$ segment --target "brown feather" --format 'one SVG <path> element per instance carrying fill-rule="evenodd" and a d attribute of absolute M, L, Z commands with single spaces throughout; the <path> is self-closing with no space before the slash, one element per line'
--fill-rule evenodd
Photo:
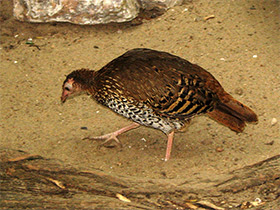
<path fill-rule="evenodd" d="M 241 132 L 244 130 L 245 126 L 246 125 L 244 121 L 240 120 L 240 119 L 233 116 L 218 109 L 216 109 L 211 112 L 207 113 L 208 116 L 218 122 L 225 126 L 229 127 L 232 130 L 237 132 Z"/>
<path fill-rule="evenodd" d="M 101 98 L 106 94 L 112 90 L 116 94 L 118 89 L 125 98 L 133 98 L 135 101 L 147 104 L 159 115 L 171 118 L 180 118 L 178 119 L 188 118 L 201 113 L 204 113 L 213 108 L 218 98 L 216 92 L 222 92 L 224 91 L 218 81 L 208 72 L 202 68 L 174 55 L 168 53 L 145 49 L 134 49 L 115 59 L 97 72 L 95 79 L 95 84 L 98 88 L 97 98 Z M 193 108 L 192 112 L 186 112 L 182 107 L 184 103 L 191 100 Z M 180 113 L 175 111 L 180 109 Z M 111 89 L 108 87 L 114 85 Z"/>
<path fill-rule="evenodd" d="M 228 112 L 232 115 L 246 122 L 258 122 L 258 118 L 254 111 L 249 108 L 229 95 L 227 95 L 228 99 L 223 103 L 219 103 L 217 107 L 216 108 L 225 112 L 225 113 Z M 220 101 L 223 102 L 223 100 Z"/>
<path fill-rule="evenodd" d="M 248 107 L 238 101 L 231 96 L 229 95 L 225 95 L 223 99 L 217 104 L 215 109 L 211 112 L 207 113 L 208 116 L 220 123 L 224 125 L 237 132 L 241 132 L 244 130 L 245 126 L 245 122 L 255 123 L 259 122 L 256 114 Z"/>

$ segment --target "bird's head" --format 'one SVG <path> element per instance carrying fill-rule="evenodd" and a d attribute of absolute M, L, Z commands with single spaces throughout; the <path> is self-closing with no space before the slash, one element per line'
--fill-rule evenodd
<path fill-rule="evenodd" d="M 82 92 L 86 92 L 93 88 L 93 81 L 95 76 L 95 72 L 91 70 L 85 69 L 81 69 L 72 72 L 68 75 L 63 83 L 62 87 L 62 91 L 61 100 L 63 104 L 67 99 L 69 96 L 73 96 L 78 94 Z"/>
<path fill-rule="evenodd" d="M 66 78 L 66 79 L 63 84 L 62 89 L 61 102 L 64 103 L 66 101 L 69 96 L 78 94 L 79 93 L 82 91 L 81 86 L 81 85 L 76 82 L 75 82 L 74 78 Z"/>

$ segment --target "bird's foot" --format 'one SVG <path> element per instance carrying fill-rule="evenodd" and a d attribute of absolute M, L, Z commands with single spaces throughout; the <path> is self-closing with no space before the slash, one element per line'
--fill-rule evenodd
<path fill-rule="evenodd" d="M 98 146 L 104 146 L 104 145 L 111 141 L 115 141 L 118 145 L 122 146 L 122 145 L 118 138 L 116 137 L 119 135 L 125 132 L 138 127 L 141 126 L 137 123 L 132 123 L 132 124 L 116 131 L 111 133 L 100 136 L 94 137 L 87 137 L 83 139 L 96 140 L 103 140 L 105 141 Z"/>
<path fill-rule="evenodd" d="M 115 141 L 118 145 L 122 147 L 122 144 L 117 137 L 119 134 L 119 132 L 117 131 L 115 132 L 114 132 L 107 134 L 99 136 L 93 137 L 87 137 L 83 139 L 96 140 L 105 140 L 97 147 L 105 146 L 108 142 Z"/>

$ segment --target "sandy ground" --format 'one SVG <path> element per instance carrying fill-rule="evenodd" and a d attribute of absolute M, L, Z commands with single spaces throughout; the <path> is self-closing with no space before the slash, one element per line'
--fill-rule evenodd
<path fill-rule="evenodd" d="M 94 168 L 120 176 L 163 178 L 172 179 L 194 177 L 198 178 L 220 174 L 249 165 L 278 154 L 280 150 L 279 122 L 280 118 L 280 86 L 279 1 L 255 1 L 251 0 L 229 1 L 218 0 L 210 1 L 196 0 L 169 10 L 157 19 L 144 20 L 142 25 L 118 24 L 91 26 L 80 26 L 62 23 L 42 24 L 21 23 L 12 18 L 12 6 L 10 1 L 1 1 L 1 139 L 1 147 L 22 150 L 27 152 L 61 160 L 76 167 L 89 169 Z M 61 86 L 66 74 L 83 67 L 97 70 L 116 57 L 130 49 L 143 47 L 170 52 L 199 65 L 211 72 L 221 83 L 226 90 L 239 100 L 253 109 L 259 115 L 259 123 L 255 125 L 248 125 L 243 133 L 237 134 L 204 116 L 195 118 L 186 133 L 176 133 L 171 158 L 167 163 L 163 161 L 166 145 L 166 136 L 159 131 L 150 128 L 142 127 L 121 135 L 120 139 L 124 148 L 98 148 L 99 142 L 82 139 L 90 135 L 94 136 L 111 132 L 131 123 L 84 95 L 68 101 L 62 106 L 60 102 Z M 27 38 L 32 38 L 39 49 L 26 44 Z M 215 18 L 204 21 L 204 17 L 215 14 Z M 274 125 L 270 124 L 274 117 L 279 121 Z M 87 126 L 88 130 L 80 129 Z"/>

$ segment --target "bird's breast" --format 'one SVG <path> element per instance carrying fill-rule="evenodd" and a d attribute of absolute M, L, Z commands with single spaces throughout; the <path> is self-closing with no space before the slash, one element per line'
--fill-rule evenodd
<path fill-rule="evenodd" d="M 107 98 L 104 104 L 105 105 L 115 112 L 129 119 L 142 125 L 143 125 L 157 129 L 158 129 L 167 134 L 171 132 L 171 131 L 175 129 L 179 129 L 184 125 L 184 121 L 174 120 L 170 119 L 156 114 L 153 109 L 142 103 L 141 103 L 126 99 L 127 98 L 121 97 L 116 98 L 112 97 Z"/>

